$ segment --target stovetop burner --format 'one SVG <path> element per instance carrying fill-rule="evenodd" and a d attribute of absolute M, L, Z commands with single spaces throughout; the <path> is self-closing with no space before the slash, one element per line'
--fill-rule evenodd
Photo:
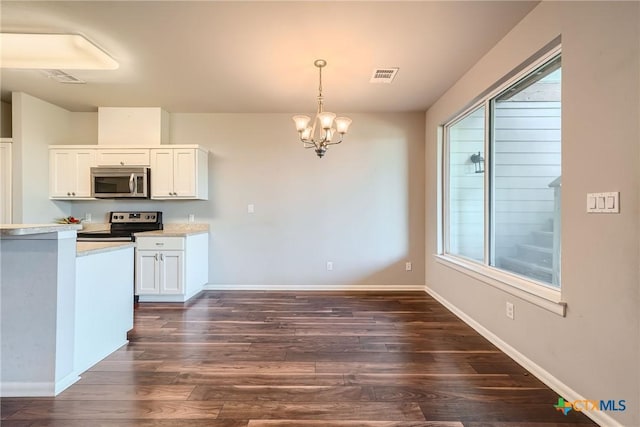
<path fill-rule="evenodd" d="M 78 233 L 78 241 L 106 241 L 104 240 L 131 241 L 135 240 L 133 234 L 139 232 L 159 230 L 163 230 L 162 215 L 162 211 L 114 211 L 110 213 L 110 230 L 87 231 Z"/>

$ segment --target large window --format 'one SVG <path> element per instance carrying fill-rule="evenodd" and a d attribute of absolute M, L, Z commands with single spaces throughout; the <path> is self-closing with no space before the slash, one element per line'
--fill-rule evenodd
<path fill-rule="evenodd" d="M 551 57 L 532 65 L 510 81 L 493 91 L 471 108 L 445 125 L 445 203 L 444 252 L 551 288 L 560 288 L 560 201 L 561 179 L 561 60 L 558 52 Z"/>

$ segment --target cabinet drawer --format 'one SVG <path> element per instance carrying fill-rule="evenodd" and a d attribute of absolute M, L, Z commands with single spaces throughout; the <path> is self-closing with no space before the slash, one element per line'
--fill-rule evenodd
<path fill-rule="evenodd" d="M 136 240 L 136 245 L 138 250 L 185 250 L 185 238 L 181 237 L 138 237 Z"/>
<path fill-rule="evenodd" d="M 98 149 L 96 157 L 96 162 L 98 166 L 146 166 L 150 165 L 150 155 L 148 149 L 134 149 L 130 150 L 112 149 Z"/>

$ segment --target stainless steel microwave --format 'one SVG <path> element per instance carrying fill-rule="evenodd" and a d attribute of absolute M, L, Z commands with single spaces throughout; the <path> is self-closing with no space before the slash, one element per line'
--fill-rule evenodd
<path fill-rule="evenodd" d="M 150 197 L 150 175 L 149 168 L 140 166 L 114 166 L 110 167 L 91 167 L 91 196 L 97 198 L 139 198 L 144 199 Z"/>

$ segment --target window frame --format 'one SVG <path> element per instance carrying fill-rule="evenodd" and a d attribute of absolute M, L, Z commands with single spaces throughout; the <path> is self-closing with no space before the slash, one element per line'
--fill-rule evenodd
<path fill-rule="evenodd" d="M 494 221 L 496 217 L 492 213 L 492 177 L 494 173 L 493 158 L 491 151 L 491 142 L 493 137 L 494 113 L 491 103 L 509 88 L 528 76 L 538 68 L 562 55 L 561 44 L 555 43 L 551 48 L 547 48 L 519 66 L 507 76 L 476 98 L 463 109 L 439 126 L 439 137 L 441 147 L 439 160 L 441 172 L 439 176 L 441 181 L 439 195 L 440 213 L 438 253 L 434 255 L 437 262 L 506 292 L 528 301 L 561 316 L 566 316 L 566 303 L 562 301 L 562 289 L 540 281 L 515 274 L 491 265 L 493 247 L 491 243 L 495 233 Z M 449 144 L 450 128 L 464 119 L 481 107 L 484 108 L 484 156 L 485 160 L 484 187 L 484 243 L 483 263 L 447 252 L 450 242 L 450 148 Z"/>

